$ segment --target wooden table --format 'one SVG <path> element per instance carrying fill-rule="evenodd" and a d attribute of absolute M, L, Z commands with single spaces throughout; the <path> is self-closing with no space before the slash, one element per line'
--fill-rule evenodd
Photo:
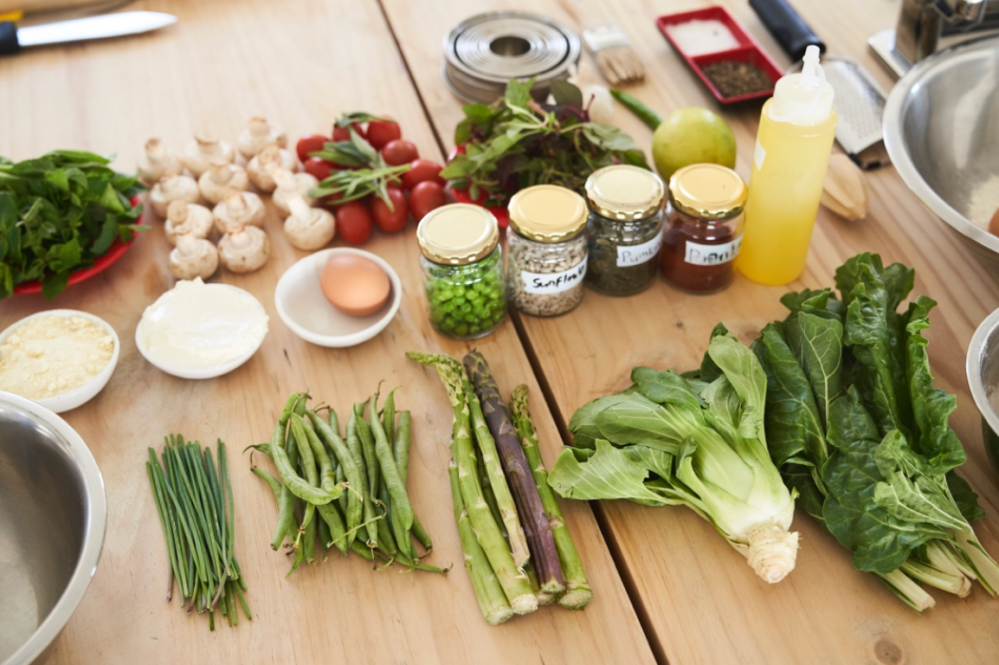
<path fill-rule="evenodd" d="M 408 349 L 462 354 L 471 347 L 434 334 L 426 317 L 413 235 L 377 236 L 365 247 L 393 263 L 404 282 L 404 303 L 395 321 L 375 340 L 349 350 L 320 349 L 295 337 L 276 316 L 272 292 L 279 274 L 304 254 L 288 246 L 272 213 L 267 223 L 275 253 L 262 271 L 243 276 L 222 272 L 217 279 L 253 291 L 271 315 L 271 330 L 259 353 L 238 371 L 214 381 L 194 382 L 167 377 L 140 358 L 132 337 L 143 308 L 173 284 L 164 264 L 168 250 L 158 221 L 112 269 L 47 303 L 36 295 L 0 303 L 0 329 L 25 315 L 54 306 L 88 310 L 110 321 L 123 340 L 119 368 L 99 398 L 65 416 L 93 448 L 108 488 L 109 516 L 104 551 L 93 585 L 56 644 L 52 663 L 169 662 L 179 657 L 257 662 L 440 662 L 897 663 L 992 662 L 999 646 L 999 605 L 978 588 L 965 601 L 934 593 L 939 605 L 921 617 L 901 604 L 875 579 L 852 569 L 848 552 L 803 514 L 795 522 L 803 537 L 798 567 L 788 579 L 772 588 L 759 581 L 709 525 L 685 509 L 650 509 L 623 502 L 564 505 L 595 589 L 595 602 L 581 614 L 549 609 L 492 629 L 481 620 L 467 576 L 459 567 L 446 577 L 374 572 L 361 559 L 332 560 L 284 579 L 287 563 L 267 547 L 275 518 L 273 501 L 236 451 L 265 438 L 287 393 L 306 387 L 323 400 L 345 406 L 371 393 L 380 379 L 403 386 L 397 401 L 414 412 L 416 437 L 410 486 L 417 510 L 437 543 L 430 563 L 461 562 L 446 477 L 450 411 L 437 378 L 403 358 Z M 462 111 L 440 78 L 441 40 L 452 24 L 480 10 L 515 7 L 549 14 L 578 27 L 612 20 L 623 26 L 648 68 L 648 80 L 632 92 L 662 112 L 688 105 L 716 106 L 655 29 L 653 17 L 704 3 L 631 1 L 624 10 L 609 0 L 496 1 L 474 8 L 458 0 L 300 0 L 294 3 L 149 0 L 134 7 L 178 14 L 179 25 L 148 36 L 29 52 L 0 61 L 0 153 L 17 160 L 65 146 L 118 154 L 117 168 L 131 170 L 145 138 L 157 134 L 178 150 L 198 130 L 233 139 L 249 115 L 264 114 L 293 136 L 324 130 L 340 112 L 362 109 L 392 114 L 426 157 L 442 159 Z M 685 296 L 662 283 L 634 298 L 614 299 L 588 293 L 580 309 L 554 320 L 517 317 L 477 345 L 488 356 L 504 390 L 527 381 L 549 464 L 557 454 L 566 421 L 583 402 L 625 386 L 632 365 L 691 368 L 704 350 L 710 329 L 720 318 L 747 343 L 765 322 L 784 316 L 777 299 L 787 289 L 754 285 L 740 278 L 727 292 L 709 297 Z M 975 527 L 985 547 L 999 554 L 999 487 L 983 456 L 977 415 L 964 378 L 964 354 L 975 325 L 999 303 L 996 273 L 917 202 L 891 168 L 869 174 L 871 213 L 865 222 L 849 225 L 821 211 L 805 276 L 789 289 L 831 284 L 834 268 L 858 251 L 873 250 L 917 268 L 917 289 L 942 302 L 932 319 L 930 354 L 939 386 L 960 396 L 952 424 L 966 443 L 970 462 L 962 469 L 989 516 Z M 254 622 L 209 634 L 203 620 L 164 603 L 166 556 L 141 462 L 167 432 L 228 441 L 238 508 L 237 552 L 249 582 Z M 866 34 L 894 23 L 897 3 L 845 0 L 835 3 L 799 0 L 799 10 L 835 53 L 855 57 L 890 85 L 864 48 Z M 740 173 L 747 177 L 759 110 L 752 106 L 723 112 L 737 134 Z M 784 65 L 779 49 L 744 2 L 721 0 Z M 618 123 L 646 147 L 652 134 L 619 108 Z M 594 80 L 590 58 L 584 55 L 581 76 Z"/>

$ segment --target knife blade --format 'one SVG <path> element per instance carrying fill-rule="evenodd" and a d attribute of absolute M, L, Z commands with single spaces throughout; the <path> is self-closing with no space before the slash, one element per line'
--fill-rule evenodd
<path fill-rule="evenodd" d="M 109 14 L 32 26 L 18 29 L 14 23 L 8 21 L 0 22 L 0 55 L 14 54 L 21 48 L 94 39 L 108 38 L 134 34 L 140 34 L 170 25 L 177 21 L 176 17 L 166 13 L 142 11 L 134 11 Z"/>

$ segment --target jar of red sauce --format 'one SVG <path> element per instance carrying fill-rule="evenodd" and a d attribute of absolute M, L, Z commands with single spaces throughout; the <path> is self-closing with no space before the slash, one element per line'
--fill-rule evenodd
<path fill-rule="evenodd" d="M 741 244 L 743 225 L 743 209 L 747 196 L 747 187 L 739 175 L 733 170 L 717 164 L 694 164 L 675 171 L 669 182 L 669 199 L 661 259 L 661 269 L 666 281 L 680 290 L 701 294 L 718 292 L 729 286 L 733 278 L 733 265 Z"/>

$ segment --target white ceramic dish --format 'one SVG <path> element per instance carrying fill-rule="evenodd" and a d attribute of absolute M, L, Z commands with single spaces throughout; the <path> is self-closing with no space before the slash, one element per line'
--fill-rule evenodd
<path fill-rule="evenodd" d="M 401 283 L 397 274 L 387 262 L 373 253 L 351 248 L 333 248 L 317 252 L 298 261 L 283 274 L 277 285 L 275 293 L 275 303 L 279 316 L 292 331 L 304 340 L 320 346 L 341 348 L 353 346 L 369 340 L 382 331 L 397 313 L 402 299 Z M 327 300 L 322 291 L 320 281 L 322 270 L 331 257 L 353 255 L 369 259 L 381 267 L 389 277 L 392 289 L 388 301 L 378 312 L 366 317 L 353 317 L 339 311 Z"/>
<path fill-rule="evenodd" d="M 209 367 L 194 367 L 172 364 L 154 356 L 150 352 L 144 341 L 143 329 L 148 320 L 144 315 L 136 328 L 135 339 L 137 347 L 142 356 L 153 365 L 162 371 L 179 378 L 200 380 L 214 378 L 228 373 L 238 368 L 256 353 L 265 338 L 266 334 L 261 338 L 259 342 L 245 353 L 220 364 Z M 253 295 L 246 291 L 231 285 L 214 283 L 205 285 L 206 288 L 228 289 L 250 297 L 260 306 L 261 312 L 265 313 L 263 307 Z"/>
<path fill-rule="evenodd" d="M 67 309 L 56 309 L 39 312 L 24 318 L 5 329 L 0 335 L 0 346 L 17 328 L 34 319 L 45 316 L 57 316 L 65 318 L 77 316 L 87 319 L 100 327 L 110 335 L 113 341 L 113 349 L 111 359 L 101 372 L 94 378 L 82 386 L 73 390 L 51 398 L 37 399 L 33 401 L 56 413 L 66 412 L 82 405 L 94 397 L 105 387 L 114 371 L 119 358 L 120 348 L 120 341 L 114 329 L 105 320 L 86 312 Z"/>

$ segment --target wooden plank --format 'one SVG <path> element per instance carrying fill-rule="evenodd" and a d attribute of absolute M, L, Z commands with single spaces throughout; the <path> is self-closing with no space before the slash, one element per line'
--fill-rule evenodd
<path fill-rule="evenodd" d="M 412 229 L 396 237 L 378 236 L 364 247 L 391 262 L 403 279 L 404 302 L 394 322 L 376 339 L 352 349 L 334 350 L 309 345 L 293 335 L 276 314 L 272 294 L 280 273 L 305 254 L 290 248 L 273 213 L 265 223 L 274 249 L 263 270 L 244 276 L 223 272 L 216 279 L 254 292 L 270 315 L 270 331 L 261 349 L 245 366 L 215 381 L 186 381 L 164 375 L 137 353 L 133 335 L 143 309 L 173 284 L 165 266 L 168 250 L 158 219 L 115 266 L 47 303 L 39 296 L 19 296 L 0 304 L 0 329 L 28 314 L 53 307 L 81 309 L 102 316 L 118 330 L 122 345 L 120 363 L 108 386 L 94 401 L 64 416 L 91 446 L 103 473 L 110 508 L 103 555 L 92 586 L 56 644 L 51 663 L 102 662 L 283 662 L 462 663 L 652 661 L 652 654 L 591 511 L 584 505 L 566 506 L 567 519 L 592 579 L 596 599 L 586 611 L 575 613 L 553 607 L 494 629 L 483 622 L 463 565 L 453 517 L 447 470 L 452 411 L 437 377 L 404 357 L 406 350 L 441 351 L 460 356 L 475 345 L 489 358 L 505 392 L 526 381 L 549 460 L 560 439 L 511 322 L 477 345 L 449 342 L 432 331 L 427 317 Z M 7 156 L 18 160 L 65 147 L 118 153 L 117 168 L 131 171 L 145 138 L 156 133 L 177 149 L 198 130 L 233 139 L 249 115 L 264 114 L 296 136 L 328 129 L 336 114 L 364 108 L 393 115 L 424 154 L 440 160 L 439 150 L 376 2 L 306 0 L 290 3 L 218 1 L 137 3 L 137 7 L 172 12 L 181 19 L 175 27 L 142 37 L 35 51 L 1 61 L 0 145 Z M 448 577 L 373 570 L 357 556 L 304 568 L 285 580 L 289 562 L 269 548 L 277 513 L 269 490 L 249 472 L 244 446 L 266 440 L 287 394 L 303 389 L 342 410 L 370 394 L 383 379 L 387 387 L 401 385 L 396 404 L 413 412 L 415 437 L 409 485 L 415 508 L 437 545 L 428 563 L 456 566 Z M 176 601 L 166 605 L 167 557 L 143 466 L 148 445 L 158 447 L 170 431 L 213 444 L 216 436 L 227 442 L 236 502 L 237 554 L 247 579 L 254 622 L 209 633 L 206 619 L 187 616 Z"/>
<path fill-rule="evenodd" d="M 803 513 L 794 521 L 803 541 L 796 571 L 785 581 L 772 587 L 760 581 L 707 523 L 683 509 L 651 509 L 624 502 L 605 502 L 600 505 L 658 658 L 674 665 L 692 663 L 885 663 L 988 662 L 999 646 L 994 628 L 999 618 L 999 604 L 978 587 L 965 601 L 936 591 L 937 607 L 921 616 L 904 606 L 872 576 L 852 570 L 849 553 Z M 766 322 L 785 316 L 778 299 L 787 290 L 832 285 L 834 269 L 854 253 L 871 250 L 917 269 L 916 293 L 928 293 L 942 304 L 932 317 L 930 353 L 938 386 L 957 395 L 959 407 L 951 422 L 968 449 L 969 461 L 961 471 L 978 493 L 988 517 L 974 527 L 987 549 L 999 555 L 999 485 L 984 456 L 977 414 L 964 377 L 964 356 L 974 328 L 999 302 L 995 265 L 983 261 L 918 202 L 890 167 L 865 175 L 872 192 L 869 218 L 850 225 L 820 210 L 806 271 L 800 280 L 786 288 L 755 285 L 741 277 L 724 293 L 696 298 L 659 282 L 642 295 L 619 300 L 588 292 L 578 310 L 556 319 L 519 318 L 562 426 L 584 402 L 625 387 L 633 365 L 690 369 L 698 364 L 713 326 L 721 319 L 747 344 Z M 496 1 L 490 8 L 524 9 L 550 15 L 576 26 L 614 21 L 623 27 L 647 68 L 647 81 L 628 90 L 664 115 L 675 108 L 697 105 L 720 111 L 735 131 L 739 152 L 737 171 L 748 178 L 760 107 L 719 108 L 654 26 L 655 16 L 705 6 L 697 1 L 676 3 L 540 0 L 529 4 Z M 383 0 L 419 89 L 440 134 L 449 143 L 461 106 L 440 80 L 441 40 L 453 24 L 476 12 L 456 0 L 434 0 L 416 7 L 401 0 Z M 793 4 L 826 42 L 830 53 L 859 59 L 889 89 L 891 83 L 864 45 L 869 32 L 894 25 L 898 5 L 846 0 L 836 3 L 802 0 Z M 791 65 L 745 2 L 721 1 L 784 66 Z M 617 123 L 648 149 L 652 132 L 619 107 Z M 583 55 L 582 80 L 596 80 L 591 58 Z"/>

